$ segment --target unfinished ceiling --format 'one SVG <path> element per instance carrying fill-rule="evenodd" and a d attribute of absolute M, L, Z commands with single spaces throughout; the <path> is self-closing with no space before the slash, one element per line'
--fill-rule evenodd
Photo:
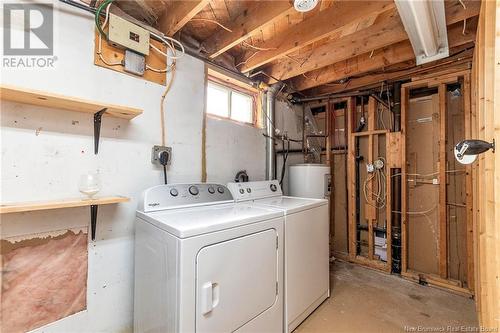
<path fill-rule="evenodd" d="M 449 66 L 451 59 L 460 64 L 470 61 L 474 44 L 480 0 L 445 0 L 445 5 L 450 57 L 442 60 L 416 67 L 414 52 L 394 4 L 393 0 L 369 1 L 343 1 L 322 0 L 312 11 L 305 13 L 297 12 L 290 1 L 247 1 L 207 0 L 178 1 L 166 0 L 141 0 L 131 1 L 119 0 L 118 4 L 122 10 L 137 19 L 152 25 L 169 36 L 175 36 L 195 52 L 226 67 L 270 84 L 280 81 L 285 82 L 289 91 L 304 96 L 315 96 L 377 86 L 382 82 L 389 82 L 434 69 L 438 66 Z"/>

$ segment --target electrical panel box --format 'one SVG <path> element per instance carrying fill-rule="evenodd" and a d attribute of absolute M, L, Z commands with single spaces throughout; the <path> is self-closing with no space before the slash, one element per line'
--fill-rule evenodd
<path fill-rule="evenodd" d="M 149 48 L 150 36 L 149 31 L 118 16 L 111 13 L 109 17 L 109 28 L 108 37 L 113 46 L 129 49 L 144 55 L 149 55 Z"/>

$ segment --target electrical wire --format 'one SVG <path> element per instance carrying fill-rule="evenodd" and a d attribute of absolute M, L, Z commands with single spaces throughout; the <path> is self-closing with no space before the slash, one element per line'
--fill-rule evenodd
<path fill-rule="evenodd" d="M 102 35 L 103 34 L 99 33 L 98 47 L 97 54 L 98 55 L 100 60 L 105 64 L 109 66 L 112 66 L 123 65 L 121 61 L 119 62 L 114 62 L 106 60 L 102 54 Z M 106 26 L 108 22 L 110 9 L 112 0 L 111 0 L 106 7 L 106 10 L 105 19 L 102 25 L 98 27 L 101 29 L 98 31 L 103 31 Z M 96 15 L 98 15 L 97 13 L 96 11 Z"/>
<path fill-rule="evenodd" d="M 234 31 L 225 26 L 219 22 L 215 20 L 202 18 L 192 18 L 191 17 L 190 22 L 195 21 L 203 21 L 213 23 L 219 26 L 225 30 L 229 32 L 233 32 Z"/>
<path fill-rule="evenodd" d="M 97 9 L 95 15 L 95 24 L 100 36 L 104 35 L 106 37 L 106 41 L 108 39 L 108 35 L 105 33 L 103 28 L 100 24 L 100 15 L 103 8 L 111 4 L 114 0 L 106 0 L 102 2 Z M 107 23 L 107 17 L 106 16 L 105 23 Z M 109 9 L 108 12 L 109 13 Z"/>
<path fill-rule="evenodd" d="M 369 205 L 378 209 L 383 209 L 386 205 L 386 178 L 384 170 L 386 163 L 385 159 L 382 157 L 378 157 L 378 160 L 382 161 L 383 166 L 379 168 L 375 167 L 375 169 L 370 176 L 366 178 L 363 184 L 363 191 L 365 202 Z M 373 181 L 375 177 L 376 191 L 368 188 L 369 183 Z"/>

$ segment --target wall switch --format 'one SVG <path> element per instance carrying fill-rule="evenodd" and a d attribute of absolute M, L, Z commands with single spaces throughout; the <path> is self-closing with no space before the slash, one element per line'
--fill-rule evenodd
<path fill-rule="evenodd" d="M 152 147 L 151 162 L 152 163 L 156 165 L 161 166 L 160 159 L 162 152 L 167 152 L 168 156 L 168 160 L 167 165 L 170 165 L 172 156 L 172 148 L 163 146 L 156 145 Z"/>

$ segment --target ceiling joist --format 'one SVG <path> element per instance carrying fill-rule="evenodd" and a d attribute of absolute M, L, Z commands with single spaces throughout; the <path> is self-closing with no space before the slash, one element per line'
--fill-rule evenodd
<path fill-rule="evenodd" d="M 293 89 L 300 91 L 308 89 L 325 84 L 341 80 L 351 76 L 357 76 L 385 67 L 404 62 L 411 61 L 415 65 L 414 61 L 415 57 L 411 43 L 407 40 L 377 50 L 359 55 L 311 72 L 292 78 L 290 84 Z M 475 33 L 477 25 L 477 19 L 473 18 L 467 22 L 465 34 L 461 22 L 454 24 L 448 28 L 448 42 L 450 49 L 475 41 Z"/>
<path fill-rule="evenodd" d="M 289 29 L 273 38 L 258 45 L 259 51 L 252 50 L 244 53 L 241 59 L 242 66 L 240 72 L 246 72 L 266 64 L 274 60 L 296 51 L 303 47 L 328 37 L 338 38 L 369 27 L 372 25 L 379 14 L 388 10 L 395 8 L 393 0 L 385 0 L 381 1 L 335 1 L 332 6 L 305 20 L 293 26 Z"/>
<path fill-rule="evenodd" d="M 302 61 L 295 59 L 287 59 L 267 66 L 264 70 L 270 77 L 283 80 L 297 76 L 305 73 L 309 77 L 319 77 L 318 72 L 323 70 L 324 67 L 355 57 L 362 54 L 371 52 L 408 39 L 407 35 L 396 11 L 395 9 L 380 18 L 370 29 L 364 29 L 353 34 L 327 43 L 319 46 L 306 55 L 306 60 Z M 466 1 L 466 8 L 465 10 L 459 2 L 446 2 L 446 8 L 447 24 L 450 25 L 478 15 L 479 14 L 480 2 L 475 0 Z M 275 80 L 270 80 L 269 83 L 275 82 Z M 312 73 L 306 72 L 316 71 Z"/>
<path fill-rule="evenodd" d="M 246 10 L 227 26 L 230 31 L 222 29 L 203 42 L 204 47 L 210 58 L 214 58 L 225 52 L 235 46 L 244 41 L 264 27 L 294 10 L 289 1 L 260 1 L 256 2 L 252 2 Z"/>
<path fill-rule="evenodd" d="M 172 36 L 178 31 L 185 25 L 207 5 L 211 1 L 207 0 L 191 0 L 189 1 L 173 1 L 166 9 L 164 14 L 160 18 L 157 25 L 158 29 L 164 33 L 168 36 Z"/>
<path fill-rule="evenodd" d="M 445 68 L 452 71 L 469 69 L 472 60 L 473 48 L 473 43 L 450 49 L 452 53 L 459 53 L 454 56 L 423 65 L 416 66 L 415 60 L 390 66 L 386 68 L 386 72 L 373 74 L 367 73 L 362 76 L 350 79 L 345 84 L 333 84 L 325 85 L 304 91 L 304 95 L 309 96 L 319 96 L 340 93 L 362 89 L 367 89 L 379 87 L 382 82 L 391 82 L 413 78 L 416 74 L 420 75 L 424 73 L 435 73 L 437 69 L 441 69 Z M 466 48 L 468 45 L 469 49 Z"/>

